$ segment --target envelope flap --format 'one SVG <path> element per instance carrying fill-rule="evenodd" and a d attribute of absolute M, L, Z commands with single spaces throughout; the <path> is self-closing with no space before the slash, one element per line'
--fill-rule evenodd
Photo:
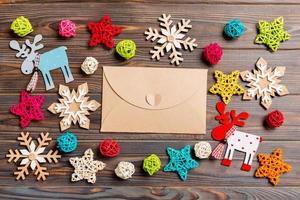
<path fill-rule="evenodd" d="M 207 73 L 206 69 L 161 68 L 139 67 L 127 67 L 105 66 L 103 68 L 104 77 L 107 81 L 112 89 L 118 96 L 132 105 L 135 106 L 146 109 L 165 109 L 173 107 L 183 102 L 188 99 L 201 89 L 206 91 Z"/>

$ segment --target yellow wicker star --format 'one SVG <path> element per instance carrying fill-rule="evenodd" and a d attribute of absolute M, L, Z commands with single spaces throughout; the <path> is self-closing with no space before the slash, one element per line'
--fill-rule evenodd
<path fill-rule="evenodd" d="M 255 177 L 261 177 L 261 178 L 265 177 L 269 179 L 270 183 L 274 184 L 272 185 L 276 185 L 279 183 L 280 179 L 280 175 L 287 172 L 290 172 L 292 169 L 291 165 L 288 164 L 283 161 L 282 160 L 282 151 L 279 147 L 279 149 L 277 149 L 269 155 L 265 154 L 258 154 L 258 160 L 261 166 L 257 169 L 255 173 Z"/>
<path fill-rule="evenodd" d="M 272 51 L 277 51 L 279 47 L 281 42 L 287 41 L 292 36 L 284 30 L 284 21 L 283 17 L 280 17 L 273 20 L 275 21 L 269 22 L 262 20 L 260 20 L 258 25 L 259 33 L 256 38 L 255 43 L 260 44 L 264 44 L 268 46 Z"/>
<path fill-rule="evenodd" d="M 236 95 L 234 94 L 240 95 L 244 93 L 244 91 L 243 87 L 238 84 L 238 80 L 240 73 L 238 70 L 236 70 L 232 72 L 228 75 L 218 70 L 216 70 L 214 74 L 217 81 L 210 89 L 209 91 L 214 94 L 219 94 L 222 98 L 223 102 L 226 104 L 228 104 L 231 100 L 232 95 Z"/>

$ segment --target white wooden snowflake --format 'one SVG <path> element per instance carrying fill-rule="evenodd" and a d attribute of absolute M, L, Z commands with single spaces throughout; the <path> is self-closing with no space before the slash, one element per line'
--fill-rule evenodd
<path fill-rule="evenodd" d="M 86 115 L 89 115 L 89 111 L 94 111 L 101 105 L 95 100 L 88 101 L 89 97 L 84 97 L 88 92 L 88 87 L 87 82 L 83 84 L 78 86 L 77 92 L 74 90 L 70 91 L 69 87 L 62 85 L 59 86 L 59 94 L 64 98 L 59 99 L 60 103 L 54 103 L 47 109 L 52 113 L 56 114 L 60 113 L 60 117 L 64 117 L 63 118 L 60 123 L 60 128 L 62 132 L 67 129 L 71 126 L 72 122 L 75 124 L 78 122 L 80 127 L 87 129 L 89 129 L 90 121 Z"/>
<path fill-rule="evenodd" d="M 253 73 L 247 71 L 241 72 L 241 77 L 243 81 L 250 82 L 246 85 L 249 87 L 244 93 L 243 99 L 250 100 L 256 96 L 258 100 L 261 97 L 261 103 L 263 107 L 267 109 L 271 106 L 272 102 L 272 98 L 277 94 L 280 96 L 287 95 L 289 92 L 285 85 L 279 84 L 281 81 L 279 78 L 283 77 L 285 72 L 285 67 L 279 66 L 281 67 L 275 67 L 273 71 L 272 68 L 267 68 L 267 62 L 263 58 L 259 58 L 257 62 L 256 61 L 256 66 L 259 70 L 253 70 Z"/>
<path fill-rule="evenodd" d="M 183 60 L 182 53 L 177 50 L 181 49 L 193 51 L 197 44 L 195 43 L 196 39 L 192 39 L 189 37 L 184 38 L 186 33 L 192 28 L 191 21 L 190 20 L 182 19 L 180 23 L 179 21 L 176 27 L 176 25 L 171 26 L 174 21 L 170 20 L 171 16 L 164 14 L 158 19 L 161 23 L 160 24 L 161 28 L 159 33 L 157 29 L 152 29 L 151 27 L 145 32 L 146 40 L 151 40 L 153 42 L 157 40 L 157 44 L 161 46 L 154 46 L 154 50 L 149 50 L 152 55 L 152 59 L 160 60 L 160 56 L 164 56 L 164 51 L 168 52 L 171 51 L 169 58 L 171 59 L 171 64 L 179 65 Z"/>
<path fill-rule="evenodd" d="M 45 147 L 49 145 L 49 143 L 52 139 L 49 137 L 49 133 L 41 133 L 37 140 L 37 144 L 33 141 L 28 132 L 25 134 L 23 131 L 17 139 L 20 141 L 20 145 L 26 147 L 26 149 L 19 149 L 21 150 L 16 149 L 14 150 L 10 149 L 8 154 L 5 156 L 8 158 L 8 162 L 16 162 L 20 159 L 22 159 L 19 166 L 14 174 L 17 180 L 21 179 L 24 180 L 25 176 L 29 174 L 28 170 L 29 166 L 33 172 L 34 170 L 34 175 L 37 176 L 37 180 L 41 179 L 44 181 L 49 174 L 46 167 L 41 166 L 42 163 L 53 163 L 51 162 L 57 163 L 59 158 L 61 158 L 57 151 L 50 150 L 47 154 L 43 154 Z"/>

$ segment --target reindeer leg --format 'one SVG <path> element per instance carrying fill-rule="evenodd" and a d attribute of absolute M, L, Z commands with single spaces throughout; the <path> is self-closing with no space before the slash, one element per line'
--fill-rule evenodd
<path fill-rule="evenodd" d="M 221 163 L 221 165 L 228 166 L 232 165 L 231 164 L 232 159 L 233 155 L 234 149 L 230 148 L 230 145 L 227 145 L 227 149 L 226 150 L 225 155 Z"/>
<path fill-rule="evenodd" d="M 68 64 L 63 66 L 62 65 L 61 69 L 63 73 L 65 80 L 66 83 L 72 82 L 74 79 L 69 66 Z"/>
<path fill-rule="evenodd" d="M 41 72 L 43 77 L 46 89 L 47 90 L 49 90 L 55 88 L 53 80 L 49 71 L 47 72 Z"/>
<path fill-rule="evenodd" d="M 250 171 L 251 169 L 251 165 L 253 157 L 254 156 L 250 153 L 248 152 L 247 151 L 242 165 L 241 170 L 246 171 Z"/>

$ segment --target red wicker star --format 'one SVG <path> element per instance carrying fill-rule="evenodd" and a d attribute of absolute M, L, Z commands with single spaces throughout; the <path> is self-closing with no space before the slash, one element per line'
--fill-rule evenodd
<path fill-rule="evenodd" d="M 110 16 L 106 15 L 104 16 L 103 16 L 100 22 L 89 22 L 88 24 L 88 28 L 91 32 L 92 35 L 91 36 L 89 42 L 89 46 L 96 46 L 99 44 L 103 43 L 106 47 L 110 49 L 114 47 L 114 44 L 113 37 L 120 34 L 122 30 L 122 28 L 118 26 L 112 26 L 112 22 Z"/>
<path fill-rule="evenodd" d="M 20 96 L 20 102 L 16 105 L 11 106 L 10 108 L 10 112 L 20 117 L 20 127 L 22 128 L 26 128 L 33 120 L 38 121 L 40 121 L 44 119 L 44 114 L 42 110 L 41 111 L 41 107 L 44 101 L 44 96 L 39 95 L 35 96 L 31 96 L 28 92 L 25 91 L 21 91 Z"/>

